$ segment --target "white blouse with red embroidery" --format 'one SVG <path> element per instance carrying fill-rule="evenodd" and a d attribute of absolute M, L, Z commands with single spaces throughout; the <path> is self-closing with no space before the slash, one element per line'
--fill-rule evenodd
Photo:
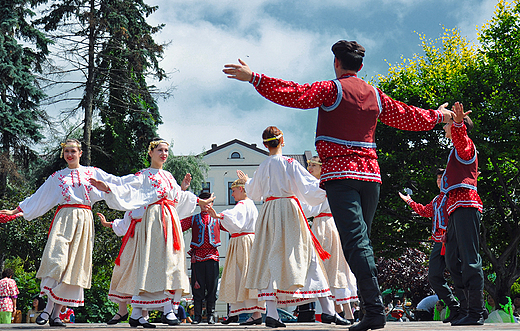
<path fill-rule="evenodd" d="M 143 217 L 147 207 L 151 204 L 163 199 L 167 199 L 174 202 L 177 213 L 181 219 L 190 215 L 194 212 L 197 205 L 197 196 L 188 191 L 182 191 L 180 187 L 170 172 L 160 169 L 148 168 L 140 171 L 133 175 L 126 175 L 121 183 L 107 183 L 111 192 L 105 195 L 105 200 L 110 208 L 121 210 L 132 210 L 132 218 L 138 219 Z"/>
<path fill-rule="evenodd" d="M 225 210 L 221 213 L 223 217 L 221 224 L 230 234 L 241 233 L 255 233 L 255 228 L 256 222 L 258 215 L 258 209 L 252 200 L 248 198 L 240 201 L 236 204 L 234 208 Z"/>
<path fill-rule="evenodd" d="M 263 161 L 255 172 L 253 177 L 248 180 L 245 187 L 248 197 L 253 200 L 260 201 L 270 197 L 288 197 L 295 196 L 303 203 L 313 206 L 322 203 L 326 198 L 325 191 L 319 188 L 319 181 L 313 176 L 296 160 L 279 155 L 271 155 Z"/>
<path fill-rule="evenodd" d="M 35 193 L 20 203 L 19 207 L 23 212 L 23 217 L 29 221 L 44 214 L 57 205 L 72 204 L 79 204 L 91 206 L 96 202 L 104 199 L 106 194 L 98 190 L 90 184 L 89 179 L 94 178 L 109 183 L 123 183 L 125 178 L 111 175 L 98 168 L 81 166 L 74 169 L 66 168 L 53 173 Z"/>

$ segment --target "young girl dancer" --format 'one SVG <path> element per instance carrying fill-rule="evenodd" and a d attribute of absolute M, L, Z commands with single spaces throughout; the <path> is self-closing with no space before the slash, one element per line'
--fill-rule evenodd
<path fill-rule="evenodd" d="M 44 214 L 57 205 L 59 205 L 49 230 L 48 238 L 37 274 L 37 278 L 41 279 L 41 291 L 39 295 L 48 297 L 47 305 L 36 321 L 40 325 L 45 324 L 50 318 L 49 325 L 54 326 L 65 326 L 59 318 L 61 306 L 75 307 L 84 305 L 84 295 L 83 290 L 91 287 L 92 254 L 93 244 L 93 219 L 91 208 L 94 203 L 104 199 L 106 194 L 94 188 L 89 182 L 90 178 L 116 183 L 122 183 L 120 178 L 110 175 L 95 167 L 85 167 L 80 165 L 80 158 L 82 154 L 81 143 L 74 139 L 68 139 L 62 144 L 62 156 L 66 160 L 68 167 L 52 174 L 36 192 L 19 204 L 18 208 L 11 210 L 1 210 L 0 214 L 9 219 L 22 215 L 26 220 L 31 220 Z"/>
<path fill-rule="evenodd" d="M 355 277 L 347 263 L 344 256 L 339 235 L 327 201 L 311 209 L 306 215 L 308 217 L 314 216 L 312 230 L 324 249 L 331 254 L 331 257 L 323 262 L 327 275 L 333 298 L 336 304 L 336 311 L 344 313 L 344 319 L 353 320 L 353 317 L 350 302 L 354 301 L 358 301 L 356 281 Z M 314 156 L 308 163 L 308 171 L 319 180 L 321 173 L 321 162 L 318 156 Z"/>
<path fill-rule="evenodd" d="M 329 298 L 331 294 L 322 262 L 322 258 L 327 258 L 331 255 L 323 250 L 311 231 L 299 203 L 300 200 L 309 205 L 317 205 L 325 201 L 325 192 L 319 188 L 319 181 L 295 160 L 282 156 L 283 134 L 277 127 L 269 126 L 262 134 L 264 144 L 269 150 L 269 157 L 261 163 L 253 178 L 249 179 L 241 170 L 237 171 L 238 176 L 245 184 L 247 195 L 254 200 L 265 200 L 258 218 L 255 232 L 256 236 L 253 244 L 246 283 L 246 288 L 259 289 L 259 300 L 265 300 L 267 310 L 266 327 L 286 327 L 279 319 L 276 305 L 287 306 L 301 304 L 319 299 L 325 317 L 336 321 L 333 301 Z"/>
<path fill-rule="evenodd" d="M 221 219 L 221 226 L 231 234 L 224 269 L 222 274 L 219 299 L 230 304 L 230 311 L 226 320 L 221 324 L 238 323 L 240 313 L 253 313 L 252 317 L 240 325 L 254 325 L 263 323 L 261 313 L 265 311 L 265 303 L 259 304 L 257 291 L 247 289 L 245 285 L 250 257 L 251 248 L 255 237 L 255 226 L 258 215 L 258 210 L 253 201 L 247 197 L 243 183 L 239 180 L 235 180 L 231 185 L 232 195 L 236 202 L 235 208 L 225 210 L 218 215 L 213 208 L 209 209 L 209 213 L 211 217 Z"/>
<path fill-rule="evenodd" d="M 123 219 L 116 219 L 112 222 L 107 222 L 105 217 L 102 213 L 97 213 L 101 223 L 105 227 L 110 227 L 117 236 L 123 236 L 122 244 L 117 258 L 116 259 L 111 280 L 110 288 L 108 296 L 109 300 L 118 304 L 118 312 L 106 323 L 112 325 L 128 319 L 128 312 L 127 305 L 131 303 L 132 293 L 123 293 L 117 290 L 122 288 L 127 281 L 125 278 L 128 266 L 132 264 L 135 253 L 131 249 L 135 250 L 135 230 L 143 219 L 136 219 L 132 217 L 132 211 L 125 212 Z M 191 174 L 187 173 L 181 185 L 181 189 L 184 191 L 189 187 L 191 180 Z M 144 310 L 142 315 L 147 315 Z M 125 252 L 127 246 L 129 247 Z"/>
<path fill-rule="evenodd" d="M 168 159 L 169 144 L 158 137 L 150 143 L 148 153 L 151 158 L 151 167 L 138 172 L 122 185 L 116 185 L 92 179 L 92 185 L 107 193 L 106 198 L 108 206 L 115 209 L 132 210 L 132 218 L 143 220 L 136 224 L 134 232 L 134 247 L 125 246 L 123 254 L 132 254 L 131 262 L 124 272 L 125 283 L 118 285 L 117 291 L 132 294 L 132 313 L 129 320 L 130 326 L 156 327 L 142 317 L 142 310 L 163 309 L 162 322 L 171 325 L 180 324 L 174 312 L 177 308 L 182 294 L 188 294 L 190 285 L 186 271 L 184 243 L 178 216 L 185 217 L 193 213 L 197 205 L 205 205 L 213 201 L 213 197 L 205 200 L 199 199 L 191 192 L 182 190 L 170 173 L 162 169 L 164 162 Z"/>

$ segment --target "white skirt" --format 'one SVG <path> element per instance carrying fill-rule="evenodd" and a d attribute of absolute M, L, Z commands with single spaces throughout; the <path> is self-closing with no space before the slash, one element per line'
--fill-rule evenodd
<path fill-rule="evenodd" d="M 286 306 L 301 304 L 312 301 L 319 297 L 325 297 L 331 295 L 325 270 L 321 260 L 318 256 L 312 240 L 311 234 L 308 228 L 307 221 L 294 199 L 288 198 L 283 198 L 265 202 L 262 206 L 256 225 L 255 238 L 251 252 L 246 284 L 246 288 L 259 290 L 259 300 L 277 300 L 279 305 Z"/>
<path fill-rule="evenodd" d="M 341 241 L 333 218 L 328 216 L 314 218 L 312 228 L 313 232 L 325 251 L 330 253 L 331 257 L 323 262 L 328 278 L 329 286 L 330 284 L 333 299 L 337 304 L 341 304 L 353 301 L 358 301 L 356 279 L 349 266 L 345 258 L 342 250 Z"/>

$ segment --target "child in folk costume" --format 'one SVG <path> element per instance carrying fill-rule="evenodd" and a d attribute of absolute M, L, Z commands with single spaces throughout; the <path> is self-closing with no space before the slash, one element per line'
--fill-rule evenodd
<path fill-rule="evenodd" d="M 134 232 L 134 247 L 129 247 L 128 241 L 123 253 L 133 255 L 125 273 L 123 286 L 116 289 L 122 293 L 132 293 L 132 313 L 129 320 L 131 327 L 141 326 L 152 329 L 155 325 L 149 323 L 142 315 L 142 310 L 163 309 L 162 322 L 171 325 L 180 324 L 174 312 L 182 295 L 189 293 L 189 280 L 186 272 L 184 244 L 178 215 L 186 216 L 194 212 L 197 204 L 204 206 L 214 199 L 200 200 L 191 192 L 183 191 L 170 173 L 162 169 L 164 163 L 168 158 L 169 144 L 158 137 L 150 143 L 148 153 L 151 158 L 151 167 L 140 171 L 134 175 L 128 175 L 129 179 L 121 186 L 92 179 L 92 184 L 99 189 L 106 192 L 106 201 L 109 207 L 116 209 L 132 210 L 132 218 L 143 220 L 136 224 Z M 170 301 L 173 296 L 174 302 Z"/>
<path fill-rule="evenodd" d="M 201 206 L 201 213 L 181 220 L 182 232 L 192 228 L 192 239 L 188 253 L 191 257 L 191 282 L 195 311 L 195 315 L 192 324 L 199 324 L 202 320 L 202 304 L 205 299 L 206 303 L 206 312 L 208 324 L 215 324 L 215 318 L 214 314 L 217 297 L 217 293 L 219 273 L 219 255 L 218 248 L 221 244 L 220 237 L 221 224 L 219 218 L 211 218 L 207 210 L 212 207 L 212 202 L 204 206 Z M 198 198 L 205 199 L 209 198 L 211 194 L 203 191 Z"/>
<path fill-rule="evenodd" d="M 321 260 L 331 256 L 323 249 L 312 233 L 299 203 L 300 200 L 309 205 L 318 205 L 326 200 L 325 192 L 319 188 L 319 181 L 295 160 L 282 156 L 283 134 L 278 128 L 270 126 L 262 134 L 264 144 L 269 150 L 269 156 L 257 169 L 253 178 L 249 179 L 241 170 L 237 171 L 238 177 L 244 182 L 247 195 L 254 200 L 265 200 L 257 221 L 255 232 L 255 240 L 252 246 L 246 283 L 246 288 L 259 290 L 259 300 L 265 300 L 267 309 L 266 327 L 286 327 L 279 319 L 276 305 L 292 306 L 312 301 L 319 300 L 323 310 L 322 318 L 329 319 L 336 322 L 339 317 L 335 312 L 325 270 Z"/>
<path fill-rule="evenodd" d="M 263 323 L 261 313 L 265 312 L 265 303 L 259 303 L 257 290 L 247 289 L 245 285 L 250 257 L 250 252 L 255 236 L 255 226 L 258 215 L 258 210 L 253 201 L 247 197 L 244 186 L 239 180 L 235 180 L 231 185 L 232 195 L 236 202 L 235 208 L 225 210 L 218 215 L 213 208 L 209 208 L 209 212 L 212 217 L 221 219 L 221 225 L 231 234 L 224 269 L 222 274 L 219 297 L 220 300 L 230 304 L 230 311 L 227 319 L 221 324 L 238 323 L 240 313 L 253 313 L 252 317 L 246 321 L 241 323 L 241 325 L 255 325 Z"/>
<path fill-rule="evenodd" d="M 445 255 L 447 267 L 454 282 L 455 287 L 463 289 L 468 306 L 467 314 L 459 319 L 451 322 L 452 325 L 484 325 L 484 300 L 483 296 L 484 280 L 482 266 L 482 260 L 479 254 L 480 223 L 482 208 L 482 202 L 477 192 L 478 163 L 476 147 L 466 133 L 474 126 L 471 120 L 467 115 L 472 111 L 464 112 L 462 104 L 456 102 L 453 109 L 455 113 L 451 120 L 444 126 L 446 137 L 452 140 L 454 147 L 450 153 L 445 171 L 441 181 L 441 190 L 445 195 L 441 203 L 446 209 L 449 216 L 446 235 L 446 250 Z"/>
<path fill-rule="evenodd" d="M 105 194 L 93 187 L 89 181 L 91 178 L 119 184 L 123 182 L 120 178 L 110 175 L 97 168 L 81 166 L 79 162 L 82 154 L 81 143 L 74 139 L 68 139 L 62 144 L 62 156 L 66 160 L 68 167 L 52 174 L 36 192 L 19 204 L 18 208 L 11 210 L 1 210 L 2 219 L 7 220 L 23 215 L 26 220 L 31 220 L 44 214 L 56 205 L 58 208 L 53 219 L 39 269 L 36 276 L 41 279 L 41 296 L 47 295 L 48 301 L 44 311 L 36 318 L 36 323 L 43 325 L 50 319 L 49 324 L 53 326 L 66 326 L 59 318 L 60 309 L 62 305 L 75 307 L 84 305 L 84 295 L 83 290 L 91 286 L 92 255 L 94 230 L 91 208 L 94 203 L 105 198 Z"/>
<path fill-rule="evenodd" d="M 429 265 L 428 280 L 440 300 L 446 304 L 449 309 L 449 316 L 442 321 L 446 323 L 459 318 L 459 309 L 463 317 L 467 312 L 467 302 L 462 288 L 455 288 L 460 304 L 455 298 L 444 276 L 444 272 L 446 268 L 445 249 L 444 243 L 446 236 L 446 232 L 448 217 L 445 205 L 441 204 L 445 194 L 442 192 L 438 195 L 426 206 L 413 201 L 409 194 L 405 195 L 399 192 L 399 196 L 418 214 L 423 217 L 432 217 L 432 239 L 434 243 L 429 260 Z M 438 169 L 436 174 L 437 178 L 437 184 L 440 190 L 442 177 L 444 173 L 444 169 Z"/>
<path fill-rule="evenodd" d="M 127 211 L 124 215 L 123 219 L 116 219 L 112 222 L 107 222 L 105 217 L 102 213 L 97 213 L 101 223 L 105 227 L 110 227 L 117 236 L 123 236 L 122 245 L 114 266 L 108 297 L 112 302 L 118 304 L 118 312 L 106 323 L 112 325 L 128 319 L 128 312 L 127 305 L 131 303 L 132 297 L 132 293 L 122 293 L 120 290 L 127 287 L 133 288 L 133 286 L 128 286 L 128 280 L 126 276 L 130 276 L 126 272 L 131 264 L 135 262 L 131 259 L 135 256 L 135 252 L 129 251 L 136 248 L 135 241 L 135 234 L 136 228 L 142 219 L 136 219 L 132 217 L 132 211 Z M 187 173 L 181 185 L 181 189 L 184 191 L 189 187 L 191 180 L 191 174 Z M 130 248 L 125 252 L 127 246 Z M 146 315 L 145 310 L 142 315 Z"/>
<path fill-rule="evenodd" d="M 320 242 L 323 248 L 332 255 L 330 258 L 323 261 L 324 266 L 326 270 L 333 298 L 336 305 L 336 311 L 340 312 L 341 316 L 349 320 L 353 320 L 352 310 L 349 302 L 358 301 L 356 282 L 355 277 L 347 263 L 343 253 L 339 235 L 327 201 L 313 208 L 308 213 L 305 209 L 307 217 L 314 216 L 312 227 L 312 231 Z M 321 173 L 321 163 L 319 157 L 315 156 L 308 163 L 308 171 L 319 180 Z"/>

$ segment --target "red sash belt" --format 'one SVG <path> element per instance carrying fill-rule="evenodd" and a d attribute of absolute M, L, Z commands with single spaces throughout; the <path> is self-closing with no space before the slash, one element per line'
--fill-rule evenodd
<path fill-rule="evenodd" d="M 160 204 L 161 206 L 162 218 L 161 218 L 163 226 L 163 230 L 165 241 L 167 241 L 167 228 L 166 221 L 165 208 L 167 208 L 170 213 L 171 217 L 173 237 L 173 247 L 175 251 L 181 250 L 181 242 L 180 235 L 175 227 L 175 223 L 172 212 L 171 207 L 175 207 L 174 201 L 164 198 L 150 205 Z"/>
<path fill-rule="evenodd" d="M 235 233 L 231 234 L 231 238 L 234 238 L 246 235 L 253 234 L 255 233 L 253 232 L 243 232 L 241 233 Z"/>
<path fill-rule="evenodd" d="M 48 236 L 49 236 L 53 225 L 54 220 L 58 212 L 63 208 L 78 208 L 87 209 L 91 210 L 91 206 L 80 204 L 62 204 L 64 205 L 59 205 L 51 222 L 51 224 L 48 232 Z"/>
<path fill-rule="evenodd" d="M 137 223 L 142 221 L 142 219 L 132 219 L 129 227 L 122 240 L 122 242 L 119 253 L 115 261 L 115 265 L 120 265 L 120 257 L 122 254 L 129 238 L 134 237 L 135 231 L 135 227 Z"/>
<path fill-rule="evenodd" d="M 332 213 L 320 213 L 320 214 L 316 216 L 316 218 L 325 217 L 333 217 Z"/>
<path fill-rule="evenodd" d="M 330 253 L 329 253 L 323 249 L 321 245 L 313 233 L 307 221 L 305 221 L 305 222 L 310 233 L 312 238 L 312 241 L 320 258 L 323 260 L 330 258 Z M 305 218 L 305 214 L 298 199 L 294 196 L 289 196 L 291 197 L 269 197 L 264 201 L 269 201 L 283 198 L 287 198 L 294 199 L 297 203 L 299 208 L 302 213 L 302 214 Z"/>

